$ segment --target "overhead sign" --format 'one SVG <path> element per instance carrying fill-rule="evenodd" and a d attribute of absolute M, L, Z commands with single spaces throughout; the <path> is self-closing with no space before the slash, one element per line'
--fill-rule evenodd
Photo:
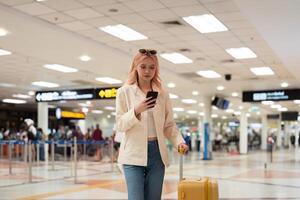
<path fill-rule="evenodd" d="M 118 87 L 112 87 L 110 88 L 104 88 L 88 89 L 70 90 L 50 91 L 44 91 L 36 92 L 36 102 L 48 102 L 66 100 L 83 100 L 104 99 L 115 99 L 116 97 Z"/>
<path fill-rule="evenodd" d="M 275 90 L 255 91 L 244 91 L 243 94 L 243 102 L 252 102 L 271 101 L 287 101 L 300 99 L 300 89 L 287 89 L 285 90 Z"/>
<path fill-rule="evenodd" d="M 66 118 L 79 119 L 85 119 L 85 114 L 81 112 L 76 112 L 66 111 L 62 111 L 61 116 L 62 118 Z"/>
<path fill-rule="evenodd" d="M 89 100 L 94 98 L 94 89 L 83 89 L 79 90 L 71 90 L 53 91 L 46 91 L 36 92 L 36 101 L 39 102 L 47 102 L 65 100 Z"/>
<path fill-rule="evenodd" d="M 95 94 L 96 92 L 95 97 L 97 99 L 112 99 L 116 98 L 117 93 L 117 89 L 119 88 L 97 88 Z"/>

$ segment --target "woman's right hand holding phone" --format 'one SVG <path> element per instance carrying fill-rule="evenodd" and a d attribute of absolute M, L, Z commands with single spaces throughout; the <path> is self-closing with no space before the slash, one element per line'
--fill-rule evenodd
<path fill-rule="evenodd" d="M 137 117 L 143 112 L 154 106 L 155 106 L 156 99 L 150 99 L 153 97 L 149 97 L 145 99 L 142 102 L 135 106 L 134 110 L 135 114 Z"/>

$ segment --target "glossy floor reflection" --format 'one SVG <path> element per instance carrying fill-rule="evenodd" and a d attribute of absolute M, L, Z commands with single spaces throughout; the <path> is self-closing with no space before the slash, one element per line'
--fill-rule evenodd
<path fill-rule="evenodd" d="M 262 199 L 300 199 L 300 149 L 277 150 L 274 154 L 273 161 L 271 164 L 269 155 L 264 151 L 251 152 L 247 155 L 230 155 L 226 153 L 213 153 L 213 160 L 205 161 L 201 160 L 202 154 L 195 152 L 191 153 L 185 157 L 184 172 L 184 177 L 189 178 L 199 178 L 205 176 L 210 176 L 218 179 L 219 185 L 220 199 L 243 199 L 247 200 Z M 8 164 L 7 160 L 2 158 L 0 166 L 0 199 L 109 199 L 113 199 L 118 200 L 127 198 L 126 187 L 123 177 L 118 168 L 115 164 L 112 166 L 108 159 L 104 162 L 94 162 L 82 160 L 78 162 L 77 177 L 77 184 L 74 183 L 74 166 L 72 162 L 56 161 L 54 167 L 49 163 L 42 162 L 33 164 L 32 177 L 32 183 L 28 183 L 29 179 L 27 164 L 19 161 L 14 161 L 12 167 L 12 175 L 9 174 Z M 178 169 L 178 158 L 176 154 L 172 155 L 172 164 L 166 171 L 166 176 L 164 184 L 163 199 L 177 199 Z"/>

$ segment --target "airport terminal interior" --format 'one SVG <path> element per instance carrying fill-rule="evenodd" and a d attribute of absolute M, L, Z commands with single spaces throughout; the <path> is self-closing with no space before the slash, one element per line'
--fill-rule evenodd
<path fill-rule="evenodd" d="M 120 132 L 116 125 L 116 99 L 119 89 L 126 83 L 133 58 L 139 52 L 158 56 L 162 86 L 168 93 L 172 106 L 171 113 L 177 128 L 189 149 L 188 153 L 181 155 L 169 140 L 165 140 L 170 164 L 166 169 L 161 199 L 166 200 L 186 199 L 178 191 L 182 163 L 184 180 L 204 180 L 206 176 L 218 182 L 218 200 L 255 200 L 300 199 L 300 39 L 300 0 L 0 0 L 0 200 L 75 199 L 126 200 L 128 195 L 123 166 L 117 161 L 126 132 Z"/>

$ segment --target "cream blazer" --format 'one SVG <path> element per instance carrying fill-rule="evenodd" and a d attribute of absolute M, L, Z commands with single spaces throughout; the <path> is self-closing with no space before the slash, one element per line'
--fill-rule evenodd
<path fill-rule="evenodd" d="M 135 165 L 142 166 L 147 166 L 147 148 L 148 144 L 146 112 L 141 113 L 141 118 L 137 119 L 134 113 L 134 107 L 146 98 L 138 92 L 142 92 L 135 83 L 132 85 L 125 85 L 118 89 L 116 100 L 116 121 L 117 131 L 124 132 L 125 136 L 121 143 L 118 161 L 121 164 Z M 153 109 L 154 122 L 158 140 L 159 148 L 163 163 L 167 166 L 169 166 L 168 152 L 165 140 L 169 139 L 176 148 L 181 143 L 185 143 L 181 135 L 178 131 L 175 123 L 173 119 L 173 115 L 171 103 L 169 97 L 169 95 L 165 90 L 160 90 L 156 101 L 156 105 Z"/>

